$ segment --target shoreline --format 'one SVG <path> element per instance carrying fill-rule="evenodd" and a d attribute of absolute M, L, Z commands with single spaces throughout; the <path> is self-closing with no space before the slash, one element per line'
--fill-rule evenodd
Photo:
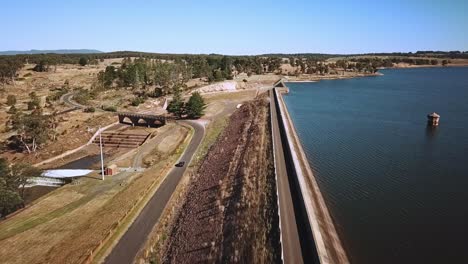
<path fill-rule="evenodd" d="M 368 77 L 375 77 L 382 76 L 385 74 L 378 72 L 376 73 L 370 74 L 366 74 L 346 75 L 341 75 L 319 76 L 305 76 L 303 75 L 299 77 L 286 76 L 282 76 L 285 82 L 300 83 L 314 82 L 318 82 L 322 80 L 340 80 L 357 78 Z M 306 77 L 310 77 L 311 78 L 306 78 Z"/>
<path fill-rule="evenodd" d="M 286 135 L 297 175 L 299 186 L 301 190 L 306 211 L 318 253 L 322 263 L 349 263 L 349 259 L 335 226 L 335 222 L 331 216 L 315 177 L 312 171 L 310 163 L 307 159 L 300 140 L 297 133 L 282 96 L 283 91 L 274 89 L 277 96 L 280 111 L 283 121 Z"/>
<path fill-rule="evenodd" d="M 354 234 L 353 233 L 348 231 L 348 229 L 344 227 L 345 222 L 350 222 L 354 221 L 354 218 L 348 217 L 348 219 L 353 219 L 351 220 L 347 220 L 346 218 L 338 217 L 335 219 L 338 221 L 335 226 L 341 229 L 337 230 L 339 235 L 341 235 L 342 241 L 344 243 L 345 249 L 349 250 L 348 251 L 348 254 L 351 259 L 356 261 L 356 259 L 362 258 L 364 259 L 367 253 L 364 251 L 359 252 L 359 250 L 355 250 L 353 244 L 356 244 L 356 241 L 359 242 L 359 236 Z M 402 71 L 395 71 L 387 72 L 387 76 L 389 76 L 391 72 L 401 74 L 395 77 L 392 76 L 392 78 L 400 79 L 402 75 L 413 75 L 412 73 L 414 72 L 423 73 L 423 75 L 420 80 L 423 81 L 432 75 L 436 73 L 442 72 L 449 73 L 455 72 L 460 73 L 462 78 L 464 73 L 468 68 L 467 67 L 457 68 L 452 68 L 454 67 L 446 69 L 420 70 L 416 70 L 408 72 Z M 407 241 L 413 242 L 414 241 L 418 241 L 413 238 L 414 237 L 403 235 L 405 236 L 398 237 L 398 241 L 399 243 L 403 243 Z M 328 167 L 326 172 L 330 179 L 334 179 L 333 178 L 336 173 L 333 164 L 329 169 Z M 373 258 L 381 258 L 386 256 L 382 253 L 384 249 L 383 247 L 375 247 L 375 252 L 380 252 L 379 255 L 375 254 L 377 255 Z M 365 222 L 363 223 L 359 223 L 360 227 L 358 228 L 360 228 L 366 232 L 372 228 L 374 227 L 367 227 L 366 223 Z M 307 112 L 309 111 L 304 112 L 304 109 L 303 109 L 297 113 L 302 112 L 301 118 L 306 122 L 302 122 L 306 124 L 307 124 Z M 375 79 L 377 80 L 369 79 L 364 79 L 362 80 L 356 80 L 361 84 L 364 82 L 374 82 L 379 80 Z M 404 256 L 408 257 L 409 256 L 413 256 L 411 251 L 403 251 Z M 316 163 L 316 159 L 310 159 L 310 162 L 311 166 L 315 167 Z M 337 163 L 337 159 L 333 160 L 334 159 L 328 159 L 327 162 L 332 162 L 331 164 L 335 163 L 339 164 L 339 162 Z M 313 147 L 317 144 L 309 144 L 309 146 L 306 146 L 311 148 L 314 153 L 314 149 L 318 146 Z M 336 213 L 333 211 L 339 211 L 338 209 L 336 210 L 332 210 L 336 207 L 332 205 L 329 207 L 331 211 L 331 213 Z M 290 109 L 294 104 L 295 106 L 297 103 L 296 101 L 290 101 L 291 105 L 288 105 Z M 315 104 L 314 103 L 314 100 L 305 100 L 304 102 L 311 104 Z M 376 216 L 376 223 L 379 224 L 381 223 L 377 222 L 382 219 L 379 215 L 378 219 Z M 449 74 L 449 75 L 444 74 L 440 76 L 444 77 L 449 77 L 453 76 Z M 375 238 L 374 234 L 373 236 L 369 236 L 368 241 L 373 241 L 369 239 Z M 348 210 L 349 207 L 343 206 L 344 209 L 339 209 L 342 210 Z M 411 87 L 414 83 L 410 82 L 409 82 L 408 86 Z M 376 190 L 379 188 L 375 187 L 373 190 L 371 189 L 365 191 Z M 391 248 L 392 247 L 388 244 L 384 246 L 387 247 Z M 332 114 L 339 114 L 340 111 L 336 111 L 336 112 Z M 417 220 L 419 219 L 415 217 L 410 220 Z M 304 98 L 301 93 L 301 95 L 297 98 Z M 373 247 L 371 243 L 366 246 Z M 406 167 L 406 163 L 403 163 L 402 169 L 405 165 Z M 324 147 L 324 148 L 328 148 L 326 143 Z M 434 174 L 433 178 L 439 175 L 435 174 Z M 444 80 L 451 80 L 451 78 L 447 79 L 441 79 Z M 370 84 L 369 87 L 373 87 L 373 84 Z M 315 101 L 320 102 L 320 99 L 315 100 Z M 324 192 L 326 197 L 328 192 Z M 341 226 L 340 226 L 339 222 L 343 222 Z M 367 182 L 363 180 L 362 183 L 367 183 Z M 436 257 L 442 257 L 441 255 L 437 256 L 436 254 Z M 313 88 L 311 83 L 311 87 L 306 87 L 309 88 Z M 319 157 L 321 157 L 320 153 L 315 153 L 319 154 Z M 423 247 L 419 247 L 421 248 L 416 248 L 419 250 Z M 312 98 L 313 94 L 312 93 L 310 98 Z M 321 132 L 326 131 L 324 130 L 320 130 Z M 446 247 L 443 249 L 447 251 Z M 367 109 L 362 110 L 365 112 Z M 456 76 L 452 77 L 456 79 Z M 286 86 L 290 86 L 287 84 L 286 82 Z M 378 166 L 374 167 L 378 169 Z M 349 226 L 349 223 L 345 224 Z M 423 244 L 423 246 L 428 246 L 424 244 Z M 430 68 L 435 68 L 433 67 L 427 67 Z M 417 95 L 414 96 L 417 98 Z M 339 83 L 335 84 L 339 85 Z M 283 96 L 287 96 L 289 95 L 285 95 Z M 304 140 L 304 138 L 300 139 Z M 381 208 L 381 204 L 379 204 L 380 206 Z M 358 174 L 359 172 L 355 173 Z M 319 178 L 317 179 L 320 179 L 320 175 Z M 431 92 L 430 89 L 429 92 Z M 285 101 L 287 97 L 283 97 L 286 98 Z M 369 259 L 371 259 L 370 256 Z M 309 110 L 311 109 L 306 109 Z"/>
<path fill-rule="evenodd" d="M 329 76 L 324 75 L 320 76 L 321 75 L 316 75 L 312 76 L 303 74 L 297 77 L 295 76 L 285 76 L 283 75 L 282 79 L 285 79 L 286 82 L 297 83 L 318 82 L 322 80 L 337 80 L 357 78 L 366 77 L 374 77 L 383 76 L 384 74 L 379 71 L 375 73 L 361 73 L 345 75 L 327 75 Z M 451 67 L 449 68 L 458 67 L 468 67 L 468 63 L 463 63 L 461 64 L 449 64 L 444 66 L 440 65 L 410 65 L 406 66 L 386 67 L 382 67 L 377 70 L 398 69 L 409 69 L 432 68 L 442 68 Z"/>
<path fill-rule="evenodd" d="M 458 64 L 448 64 L 444 66 L 445 65 L 410 65 L 404 66 L 388 67 L 384 67 L 378 69 L 403 69 L 422 68 L 436 68 L 455 67 L 468 67 L 468 63 L 462 63 Z"/>

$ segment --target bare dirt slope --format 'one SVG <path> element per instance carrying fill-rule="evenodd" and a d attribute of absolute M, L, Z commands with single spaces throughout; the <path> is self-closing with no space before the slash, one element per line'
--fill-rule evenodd
<path fill-rule="evenodd" d="M 216 143 L 212 147 L 188 190 L 186 199 L 176 219 L 167 241 L 167 245 L 162 262 L 167 263 L 195 263 L 199 262 L 218 263 L 277 263 L 280 259 L 278 221 L 274 172 L 269 121 L 268 101 L 264 99 L 259 99 L 244 105 L 232 115 L 228 125 Z"/>

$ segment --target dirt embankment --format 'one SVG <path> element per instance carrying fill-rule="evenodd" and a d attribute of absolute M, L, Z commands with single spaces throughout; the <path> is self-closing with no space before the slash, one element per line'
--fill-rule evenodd
<path fill-rule="evenodd" d="M 194 263 L 198 262 L 219 263 L 278 263 L 280 259 L 278 220 L 275 183 L 269 120 L 268 101 L 264 99 L 258 99 L 243 106 L 231 116 L 229 124 L 210 150 L 189 188 L 185 201 L 176 218 L 166 243 L 161 263 Z"/>

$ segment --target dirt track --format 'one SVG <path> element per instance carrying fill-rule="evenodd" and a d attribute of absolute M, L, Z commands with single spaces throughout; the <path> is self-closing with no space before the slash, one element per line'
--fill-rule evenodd
<path fill-rule="evenodd" d="M 276 263 L 280 261 L 278 219 L 276 203 L 274 170 L 272 160 L 271 135 L 269 125 L 269 113 L 268 102 L 263 98 L 244 105 L 231 116 L 229 125 L 212 148 L 200 168 L 188 191 L 186 199 L 169 236 L 165 253 L 162 262 L 167 263 L 195 263 L 199 262 L 218 263 Z"/>

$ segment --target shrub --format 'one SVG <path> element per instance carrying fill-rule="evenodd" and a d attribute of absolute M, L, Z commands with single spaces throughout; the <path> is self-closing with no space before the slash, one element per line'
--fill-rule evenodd
<path fill-rule="evenodd" d="M 16 107 L 14 106 L 16 105 L 12 105 L 7 112 L 9 114 L 15 114 L 17 111 Z"/>
<path fill-rule="evenodd" d="M 80 89 L 77 94 L 74 95 L 73 100 L 79 103 L 79 104 L 86 105 L 90 99 L 93 99 L 93 95 L 87 90 L 86 90 Z"/>
<path fill-rule="evenodd" d="M 13 95 L 8 95 L 7 98 L 7 104 L 8 106 L 12 106 L 16 104 L 17 100 L 15 96 Z"/>
<path fill-rule="evenodd" d="M 104 106 L 103 104 L 102 108 L 104 111 L 115 112 L 117 112 L 117 108 L 114 106 Z"/>
<path fill-rule="evenodd" d="M 54 89 L 55 93 L 53 94 L 48 96 L 47 99 L 50 101 L 55 101 L 59 100 L 62 96 L 68 92 L 68 89 L 64 88 Z"/>
<path fill-rule="evenodd" d="M 163 95 L 163 90 L 160 88 L 155 88 L 153 94 L 152 92 L 151 96 L 157 98 Z"/>
<path fill-rule="evenodd" d="M 35 92 L 31 92 L 29 95 L 31 100 L 27 103 L 28 109 L 28 110 L 32 110 L 40 108 L 40 100 L 38 96 L 37 96 Z"/>
<path fill-rule="evenodd" d="M 38 72 L 47 72 L 49 70 L 49 66 L 46 61 L 42 60 L 37 64 L 36 64 L 34 68 L 31 70 Z"/>
<path fill-rule="evenodd" d="M 88 107 L 83 110 L 83 111 L 87 113 L 94 113 L 95 112 L 95 108 L 93 107 Z"/>
<path fill-rule="evenodd" d="M 82 66 L 86 66 L 88 63 L 88 59 L 84 57 L 81 57 L 79 60 L 79 64 Z"/>
<path fill-rule="evenodd" d="M 145 102 L 145 99 L 141 97 L 136 97 L 132 100 L 131 104 L 132 106 L 136 106 L 140 105 L 140 104 Z"/>

